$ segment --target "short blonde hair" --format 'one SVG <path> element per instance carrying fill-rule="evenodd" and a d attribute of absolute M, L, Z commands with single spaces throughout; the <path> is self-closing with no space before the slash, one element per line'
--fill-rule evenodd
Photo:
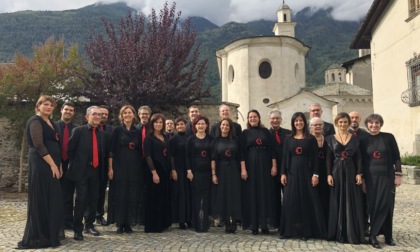
<path fill-rule="evenodd" d="M 55 108 L 57 105 L 57 103 L 53 97 L 48 95 L 41 95 L 37 101 L 35 107 L 35 113 L 37 113 L 41 110 L 38 109 L 38 106 L 42 104 L 47 101 L 50 101 L 53 107 Z"/>

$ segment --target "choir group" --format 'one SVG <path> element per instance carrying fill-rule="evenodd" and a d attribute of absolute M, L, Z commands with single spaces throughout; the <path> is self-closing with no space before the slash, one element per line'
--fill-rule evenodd
<path fill-rule="evenodd" d="M 212 125 L 195 104 L 188 109 L 189 122 L 181 117 L 173 121 L 158 113 L 153 114 L 149 106 L 142 106 L 137 110 L 129 104 L 119 110 L 119 126 L 107 125 L 109 108 L 105 106 L 90 106 L 86 112 L 87 124 L 76 127 L 72 122 L 76 107 L 70 102 L 64 103 L 61 109 L 61 119 L 55 122 L 50 119 L 57 102 L 51 96 L 42 95 L 36 103 L 35 115 L 28 120 L 26 129 L 29 162 L 28 177 L 29 181 L 27 221 L 23 238 L 18 244 L 19 249 L 57 247 L 64 238 L 64 229 L 74 230 L 74 240 L 84 240 L 83 232 L 96 236 L 100 235 L 94 224 L 106 225 L 115 224 L 117 234 L 133 232 L 132 225 L 142 225 L 147 233 L 162 232 L 175 223 L 182 229 L 190 228 L 198 232 L 207 232 L 212 224 L 225 227 L 225 233 L 235 233 L 239 224 L 243 230 L 251 230 L 253 235 L 271 233 L 277 228 L 281 239 L 320 239 L 355 244 L 366 243 L 365 236 L 374 248 L 381 248 L 376 236 L 383 234 L 387 245 L 394 246 L 392 226 L 395 197 L 395 187 L 401 184 L 401 166 L 399 150 L 394 135 L 379 131 L 385 122 L 379 114 L 371 114 L 363 121 L 368 131 L 360 129 L 361 118 L 358 112 L 338 113 L 333 125 L 322 120 L 322 109 L 319 103 L 309 107 L 309 122 L 301 111 L 294 113 L 291 119 L 290 131 L 281 127 L 282 117 L 280 110 L 272 110 L 269 115 L 270 129 L 261 124 L 261 114 L 256 109 L 248 112 L 246 130 L 231 120 L 229 105 L 219 106 L 220 120 Z M 104 208 L 108 188 L 108 209 L 105 221 Z"/>

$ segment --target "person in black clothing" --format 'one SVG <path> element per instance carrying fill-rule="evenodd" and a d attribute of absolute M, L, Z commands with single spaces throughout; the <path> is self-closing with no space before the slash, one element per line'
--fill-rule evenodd
<path fill-rule="evenodd" d="M 271 125 L 270 131 L 274 140 L 275 144 L 275 152 L 276 160 L 279 167 L 282 162 L 283 148 L 284 142 L 287 136 L 291 134 L 290 130 L 281 127 L 282 120 L 282 116 L 281 111 L 277 109 L 273 109 L 269 114 L 270 125 Z M 280 172 L 278 172 L 276 176 L 273 177 L 276 194 L 276 198 L 281 199 L 282 195 L 283 187 L 280 181 Z M 275 205 L 276 209 L 275 211 L 278 212 L 279 219 L 275 220 L 280 224 L 281 209 L 281 204 L 282 204 L 281 200 L 277 200 Z"/>
<path fill-rule="evenodd" d="M 175 132 L 175 128 L 174 121 L 171 119 L 166 119 L 165 124 L 165 135 L 164 133 L 165 137 L 169 140 L 168 141 L 174 136 Z"/>
<path fill-rule="evenodd" d="M 50 96 L 43 95 L 37 101 L 35 110 L 36 114 L 27 121 L 26 134 L 29 147 L 28 157 L 29 161 L 28 176 L 28 203 L 27 220 L 23 237 L 16 247 L 19 249 L 31 249 L 51 247 L 56 247 L 60 245 L 60 239 L 64 239 L 64 229 L 63 204 L 61 188 L 59 180 L 63 173 L 61 166 L 61 157 L 59 141 L 59 135 L 54 125 L 53 121 L 49 119 L 56 105 L 55 100 Z"/>
<path fill-rule="evenodd" d="M 177 118 L 175 121 L 175 125 L 177 132 L 169 141 L 169 154 L 171 166 L 171 186 L 172 196 L 171 194 L 172 223 L 179 223 L 180 229 L 185 229 L 186 225 L 191 226 L 191 192 L 190 183 L 187 178 L 186 161 L 185 159 L 186 155 L 185 151 L 186 147 L 187 136 L 185 132 L 186 128 L 186 120 L 183 118 Z"/>
<path fill-rule="evenodd" d="M 228 106 L 229 105 L 223 104 L 219 106 L 219 110 L 220 120 L 228 118 L 230 118 L 230 107 Z M 210 130 L 210 136 L 212 136 L 214 138 L 218 133 L 220 136 L 220 122 L 215 122 L 212 126 Z M 233 124 L 236 134 L 237 137 L 239 138 L 242 131 L 242 129 L 241 125 L 235 122 L 233 122 Z"/>
<path fill-rule="evenodd" d="M 60 180 L 62 188 L 63 197 L 64 203 L 64 221 L 65 229 L 73 230 L 73 217 L 75 184 L 74 182 L 66 178 L 66 174 L 68 170 L 69 161 L 67 153 L 68 146 L 68 142 L 71 133 L 75 126 L 73 123 L 73 119 L 75 114 L 75 105 L 71 102 L 65 102 L 61 108 L 61 119 L 55 122 L 59 135 L 60 139 L 61 153 L 61 163 L 63 170 L 63 175 Z"/>
<path fill-rule="evenodd" d="M 321 118 L 323 111 L 320 104 L 318 103 L 313 103 L 309 108 L 310 119 L 311 118 L 317 117 Z M 335 133 L 334 125 L 325 121 L 324 120 L 323 133 L 324 137 L 326 137 L 330 135 L 334 135 Z"/>
<path fill-rule="evenodd" d="M 241 152 L 241 177 L 243 181 L 241 194 L 242 200 L 242 225 L 243 229 L 251 229 L 253 235 L 257 235 L 260 227 L 263 234 L 269 234 L 269 227 L 278 228 L 278 213 L 275 208 L 276 202 L 281 200 L 276 193 L 274 186 L 274 182 L 273 177 L 277 176 L 277 163 L 275 153 L 274 140 L 269 130 L 261 125 L 260 113 L 256 110 L 250 110 L 247 117 L 248 119 L 247 129 L 242 132 L 240 140 Z"/>
<path fill-rule="evenodd" d="M 364 180 L 367 194 L 371 225 L 370 234 L 370 244 L 375 248 L 381 248 L 376 237 L 380 232 L 384 234 L 385 238 L 385 243 L 390 246 L 396 246 L 392 234 L 393 230 L 392 226 L 395 201 L 395 187 L 401 186 L 401 178 L 402 174 L 401 165 L 400 154 L 397 143 L 394 136 L 389 133 L 379 131 L 383 125 L 383 117 L 377 114 L 371 114 L 365 120 L 365 124 L 370 134 L 367 139 L 363 142 L 364 162 Z"/>
<path fill-rule="evenodd" d="M 144 105 L 139 107 L 138 111 L 138 115 L 140 119 L 140 123 L 137 126 L 141 133 L 142 141 L 142 147 L 141 145 L 142 153 L 142 169 L 139 173 L 138 184 L 138 197 L 137 204 L 138 202 L 137 216 L 135 224 L 144 225 L 144 200 L 145 180 L 145 176 L 147 172 L 148 174 L 147 165 L 144 153 L 144 142 L 147 135 L 149 131 L 149 120 L 151 116 L 152 112 L 151 107 Z"/>
<path fill-rule="evenodd" d="M 361 122 L 361 118 L 359 113 L 355 111 L 353 111 L 349 113 L 349 115 L 351 120 L 351 124 L 349 130 L 349 132 L 353 135 L 358 137 L 360 144 L 361 147 L 364 146 L 364 141 L 369 137 L 369 133 L 359 127 Z M 366 237 L 370 236 L 369 226 L 370 228 L 369 218 L 369 214 L 367 198 L 366 192 L 362 192 L 363 209 L 364 221 L 365 225 L 365 229 L 364 233 Z"/>
<path fill-rule="evenodd" d="M 192 224 L 197 232 L 207 232 L 209 228 L 209 219 L 211 196 L 211 136 L 208 135 L 209 129 L 209 122 L 208 118 L 201 115 L 194 117 L 193 123 L 193 127 L 195 134 L 191 135 L 187 140 L 186 147 L 186 156 L 187 178 L 191 181 L 192 201 Z"/>
<path fill-rule="evenodd" d="M 108 164 L 108 176 L 112 183 L 109 194 L 113 196 L 114 210 L 114 216 L 117 227 L 117 233 L 132 233 L 131 224 L 136 222 L 137 212 L 138 174 L 141 170 L 141 137 L 140 132 L 134 125 L 135 119 L 135 108 L 129 105 L 125 105 L 120 109 L 119 118 L 121 125 L 114 128 L 111 137 L 111 141 Z"/>
<path fill-rule="evenodd" d="M 74 232 L 74 239 L 79 241 L 84 239 L 82 232 L 83 230 L 83 224 L 82 222 L 85 210 L 88 212 L 85 221 L 85 232 L 97 236 L 101 234 L 95 229 L 94 224 L 96 213 L 99 189 L 99 176 L 100 166 L 105 164 L 105 160 L 107 157 L 106 148 L 107 144 L 105 134 L 98 129 L 101 117 L 101 109 L 96 106 L 92 106 L 87 109 L 86 114 L 87 124 L 73 129 L 68 145 L 69 169 L 65 177 L 76 183 L 76 193 L 73 228 Z"/>
<path fill-rule="evenodd" d="M 170 227 L 171 223 L 171 218 L 169 182 L 169 175 L 170 175 L 167 146 L 167 142 L 164 136 L 165 128 L 165 117 L 161 114 L 154 114 L 151 119 L 150 124 L 150 130 L 144 142 L 144 153 L 148 167 L 148 171 L 145 176 L 146 187 L 145 194 L 145 224 L 144 229 L 146 233 L 153 232 L 151 233 L 161 232 Z"/>
<path fill-rule="evenodd" d="M 193 123 L 195 117 L 199 115 L 200 115 L 199 107 L 195 105 L 193 105 L 188 108 L 188 115 L 190 120 L 186 125 L 186 134 L 189 136 L 194 134 L 195 130 L 192 123 Z"/>
<path fill-rule="evenodd" d="M 108 184 L 108 169 L 107 171 L 108 164 L 108 160 L 105 160 L 105 164 L 101 166 L 101 170 L 98 172 L 99 178 L 99 192 L 98 203 L 96 213 L 96 220 L 97 224 L 104 226 L 108 224 L 104 217 L 104 211 L 105 197 L 106 191 Z M 101 113 L 101 120 L 98 129 L 105 133 L 107 140 L 108 146 L 106 152 L 109 152 L 111 134 L 113 130 L 113 126 L 107 124 L 108 120 L 109 113 L 109 109 L 106 105 L 102 105 L 98 107 L 100 107 Z M 113 210 L 112 208 L 113 206 L 112 203 L 110 208 L 108 204 L 108 215 L 109 213 L 113 214 Z M 108 220 L 112 219 L 109 215 Z"/>
<path fill-rule="evenodd" d="M 291 136 L 286 138 L 284 145 L 284 149 L 281 168 L 281 181 L 284 186 L 284 191 L 283 204 L 280 228 L 280 238 L 286 238 L 297 237 L 305 241 L 310 238 L 325 238 L 326 229 L 324 217 L 316 186 L 319 184 L 319 164 L 317 148 L 317 142 L 314 136 L 309 134 L 307 120 L 302 112 L 297 112 L 293 114 L 291 121 L 292 132 Z"/>
<path fill-rule="evenodd" d="M 236 224 L 241 218 L 241 183 L 239 166 L 240 158 L 240 150 L 239 139 L 236 135 L 234 125 L 231 119 L 225 118 L 220 121 L 219 126 L 220 129 L 213 140 L 212 145 L 212 159 L 211 164 L 212 174 L 214 204 L 212 213 L 214 217 L 225 223 L 225 233 L 235 233 L 236 229 Z"/>

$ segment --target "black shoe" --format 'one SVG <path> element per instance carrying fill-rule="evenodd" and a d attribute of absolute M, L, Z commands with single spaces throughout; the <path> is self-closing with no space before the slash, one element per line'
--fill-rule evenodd
<path fill-rule="evenodd" d="M 133 231 L 130 225 L 126 225 L 124 229 L 124 231 L 128 234 L 134 233 L 133 232 Z"/>
<path fill-rule="evenodd" d="M 369 242 L 372 246 L 373 247 L 377 249 L 380 249 L 381 247 L 378 242 L 376 236 L 371 236 L 369 240 Z"/>
<path fill-rule="evenodd" d="M 186 224 L 184 223 L 179 223 L 179 228 L 185 230 L 186 228 Z"/>
<path fill-rule="evenodd" d="M 396 246 L 396 244 L 392 238 L 389 239 L 385 238 L 385 244 L 386 244 L 390 246 Z"/>
<path fill-rule="evenodd" d="M 269 234 L 269 230 L 267 229 L 263 229 L 261 230 L 262 234 Z"/>
<path fill-rule="evenodd" d="M 117 232 L 116 230 L 117 234 L 121 234 L 125 231 L 124 230 L 122 225 L 118 226 L 117 227 Z"/>
<path fill-rule="evenodd" d="M 94 228 L 96 227 L 89 227 L 91 228 L 86 228 L 85 230 L 85 234 L 86 233 L 90 234 L 94 236 L 99 236 L 100 234 L 100 232 L 99 231 Z"/>
<path fill-rule="evenodd" d="M 104 216 L 97 216 L 96 219 L 96 223 L 101 225 L 102 226 L 106 226 L 107 224 L 106 220 L 102 217 Z"/>
<path fill-rule="evenodd" d="M 75 232 L 74 235 L 74 240 L 81 241 L 84 239 L 82 232 Z"/>
<path fill-rule="evenodd" d="M 252 235 L 258 235 L 259 231 L 258 233 L 258 229 L 254 230 L 252 230 Z"/>
<path fill-rule="evenodd" d="M 231 232 L 233 235 L 236 231 L 237 227 L 236 222 L 233 222 L 231 225 Z"/>

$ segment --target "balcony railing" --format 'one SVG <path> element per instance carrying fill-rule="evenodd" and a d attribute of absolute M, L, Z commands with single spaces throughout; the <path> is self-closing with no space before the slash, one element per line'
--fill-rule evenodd
<path fill-rule="evenodd" d="M 402 101 L 410 106 L 419 106 L 420 104 L 420 86 L 414 86 L 404 91 L 401 95 L 401 99 Z"/>

